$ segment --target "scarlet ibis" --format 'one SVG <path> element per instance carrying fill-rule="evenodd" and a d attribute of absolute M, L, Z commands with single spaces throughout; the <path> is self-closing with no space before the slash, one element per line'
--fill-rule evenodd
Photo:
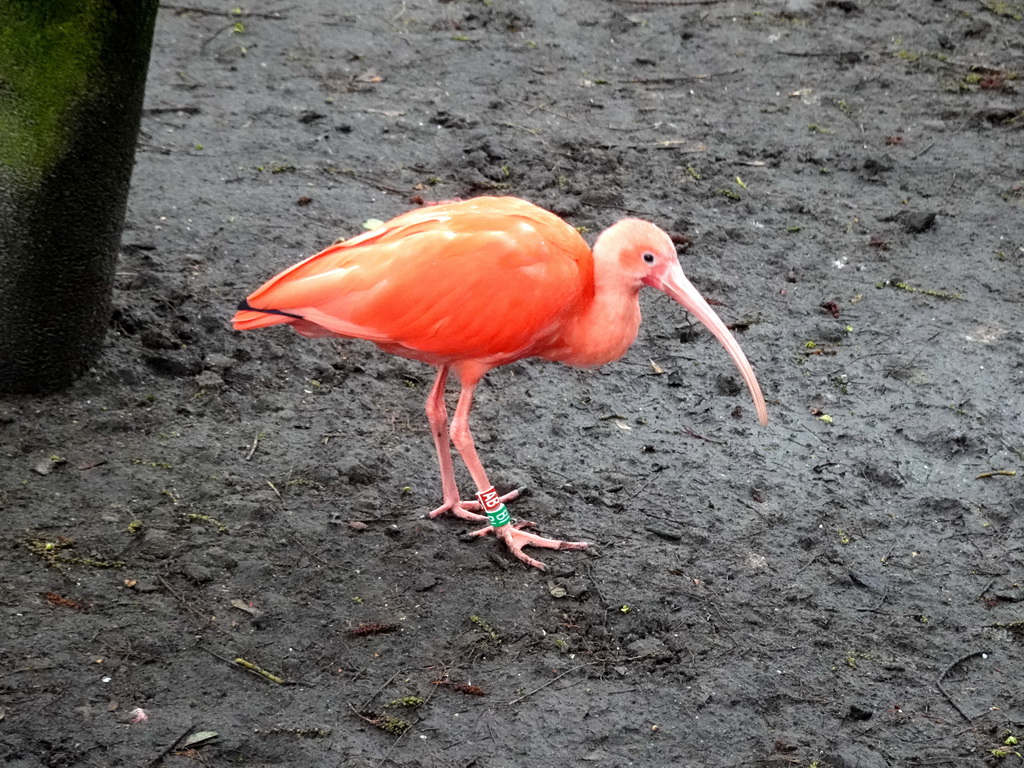
<path fill-rule="evenodd" d="M 644 284 L 665 292 L 703 323 L 728 351 L 752 395 L 760 423 L 767 424 L 767 408 L 751 366 L 730 331 L 684 275 L 671 238 L 654 224 L 627 217 L 602 232 L 591 249 L 577 230 L 553 214 L 517 197 L 482 197 L 425 207 L 405 213 L 373 230 L 331 246 L 278 274 L 242 301 L 232 323 L 237 330 L 284 324 L 305 336 L 367 339 L 388 352 L 436 366 L 439 370 L 425 406 L 442 479 L 442 504 L 429 513 L 431 518 L 449 512 L 460 518 L 485 523 L 474 535 L 496 534 L 522 562 L 544 570 L 544 565 L 523 552 L 523 546 L 580 550 L 586 543 L 552 540 L 524 530 L 530 523 L 512 523 L 505 502 L 517 497 L 518 490 L 500 496 L 493 488 L 480 461 L 468 425 L 475 388 L 490 369 L 531 356 L 589 369 L 619 359 L 635 339 L 641 318 L 638 295 Z M 477 488 L 476 501 L 460 500 L 449 445 L 449 433 Z M 453 369 L 461 382 L 461 392 L 449 431 L 444 395 L 446 382 Z"/>

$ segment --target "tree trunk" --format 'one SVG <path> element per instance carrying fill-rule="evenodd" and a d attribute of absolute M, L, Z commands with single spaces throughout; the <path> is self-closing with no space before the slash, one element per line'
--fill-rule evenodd
<path fill-rule="evenodd" d="M 96 361 L 110 317 L 114 269 L 126 205 L 158 0 L 0 0 L 0 393 L 42 393 L 66 387 Z"/>

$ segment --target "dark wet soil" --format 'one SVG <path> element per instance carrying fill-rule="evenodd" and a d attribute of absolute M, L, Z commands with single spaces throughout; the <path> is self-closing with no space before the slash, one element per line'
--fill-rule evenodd
<path fill-rule="evenodd" d="M 231 3 L 163 7 L 159 19 L 108 350 L 94 371 L 62 396 L 0 399 L 0 495 L 5 545 L 0 552 L 0 763 L 12 766 L 630 766 L 1020 766 L 1024 728 L 1024 476 L 1024 289 L 1024 26 L 1020 2 L 623 3 L 618 1 L 264 3 L 233 16 Z M 363 344 L 305 340 L 284 329 L 238 335 L 227 322 L 238 300 L 276 271 L 417 201 L 512 193 L 557 211 L 591 236 L 623 215 L 640 215 L 689 240 L 683 268 L 736 331 L 766 390 L 772 422 L 762 430 L 723 350 L 663 295 L 644 296 L 645 326 L 625 359 L 593 373 L 530 360 L 493 372 L 480 392 L 474 424 L 482 457 L 499 489 L 530 486 L 513 511 L 550 535 L 592 541 L 590 551 L 545 553 L 547 574 L 521 566 L 493 541 L 461 542 L 459 522 L 423 519 L 440 495 L 423 403 L 433 371 Z"/>

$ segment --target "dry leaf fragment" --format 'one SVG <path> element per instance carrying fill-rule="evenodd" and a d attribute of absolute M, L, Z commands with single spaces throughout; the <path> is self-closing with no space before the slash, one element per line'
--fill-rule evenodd
<path fill-rule="evenodd" d="M 63 597 L 53 592 L 45 592 L 43 596 L 47 603 L 51 605 L 65 607 L 77 610 L 84 610 L 85 606 L 74 600 Z"/>
<path fill-rule="evenodd" d="M 242 600 L 237 598 L 231 600 L 231 605 L 232 607 L 243 611 L 255 617 L 261 615 L 261 611 Z"/>
<path fill-rule="evenodd" d="M 183 748 L 195 746 L 212 740 L 218 737 L 220 733 L 213 731 L 199 731 L 188 736 L 182 745 Z"/>
<path fill-rule="evenodd" d="M 556 599 L 566 597 L 567 591 L 564 587 L 557 585 L 552 581 L 548 581 L 547 583 L 549 594 Z"/>
<path fill-rule="evenodd" d="M 349 631 L 347 635 L 352 638 L 377 634 L 388 633 L 396 631 L 401 627 L 397 624 L 389 623 L 361 623 L 359 626 Z"/>

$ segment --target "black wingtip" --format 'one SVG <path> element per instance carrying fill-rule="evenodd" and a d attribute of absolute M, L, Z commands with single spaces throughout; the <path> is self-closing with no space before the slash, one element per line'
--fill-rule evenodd
<path fill-rule="evenodd" d="M 277 315 L 295 319 L 304 319 L 303 316 L 296 314 L 274 309 L 253 308 L 249 303 L 247 299 L 243 299 L 239 304 L 237 308 L 240 311 L 253 311 L 266 314 Z"/>

